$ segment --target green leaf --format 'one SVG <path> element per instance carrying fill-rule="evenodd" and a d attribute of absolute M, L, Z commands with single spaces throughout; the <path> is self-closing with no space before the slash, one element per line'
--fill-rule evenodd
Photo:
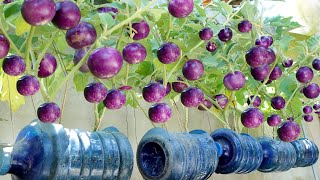
<path fill-rule="evenodd" d="M 137 71 L 136 69 L 136 73 L 137 73 L 142 76 L 144 76 L 144 77 L 152 74 L 154 68 L 153 67 L 152 63 L 147 61 L 142 62 L 140 65 L 139 64 Z"/>
<path fill-rule="evenodd" d="M 109 13 L 99 13 L 99 16 L 101 24 L 108 27 L 110 29 L 111 26 L 114 25 L 115 21 Z"/>
<path fill-rule="evenodd" d="M 17 4 L 18 3 L 11 5 L 11 6 L 6 9 L 5 8 L 4 15 L 4 16 L 6 20 L 16 17 L 20 14 L 21 8 L 21 4 Z"/>
<path fill-rule="evenodd" d="M 285 35 L 278 41 L 277 42 L 279 45 L 284 51 L 288 51 L 288 47 L 289 47 L 291 41 L 295 39 L 294 37 L 287 35 Z"/>
<path fill-rule="evenodd" d="M 98 110 L 99 118 L 102 118 L 103 113 L 105 109 L 105 107 L 103 103 L 104 102 L 102 102 L 98 104 Z"/>
<path fill-rule="evenodd" d="M 19 36 L 27 32 L 29 32 L 29 31 L 31 27 L 23 18 L 21 15 L 19 15 L 15 22 L 16 28 L 16 35 Z"/>
<path fill-rule="evenodd" d="M 205 9 L 204 9 L 197 4 L 195 4 L 195 8 L 196 8 L 200 15 L 201 16 L 206 16 L 206 14 Z"/>
<path fill-rule="evenodd" d="M 77 73 L 75 74 L 73 79 L 76 90 L 76 91 L 81 92 L 82 92 L 88 83 L 89 77 L 89 75 L 84 73 L 78 72 L 80 73 Z"/>

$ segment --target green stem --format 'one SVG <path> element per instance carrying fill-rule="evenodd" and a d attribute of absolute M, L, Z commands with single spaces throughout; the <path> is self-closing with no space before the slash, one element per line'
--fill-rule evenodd
<path fill-rule="evenodd" d="M 166 69 L 166 65 L 164 64 L 163 64 L 163 85 L 165 88 L 166 89 L 167 85 L 166 87 L 167 81 Z"/>
<path fill-rule="evenodd" d="M 129 75 L 130 66 L 128 62 L 126 65 L 126 74 L 125 85 L 128 85 L 128 81 Z"/>
<path fill-rule="evenodd" d="M 170 34 L 173 22 L 175 21 L 173 20 L 172 22 L 172 18 L 173 17 L 169 16 L 169 23 L 168 30 L 166 36 L 166 42 L 169 38 Z"/>
<path fill-rule="evenodd" d="M 284 108 L 285 110 L 289 104 L 299 89 L 300 87 L 298 84 L 296 88 L 294 91 L 287 102 Z"/>
<path fill-rule="evenodd" d="M 99 117 L 98 108 L 98 103 L 95 103 L 94 105 L 95 119 L 94 130 L 92 131 L 97 131 L 99 128 L 101 122 L 99 121 L 101 121 Z"/>
<path fill-rule="evenodd" d="M 0 29 L 2 33 L 6 38 L 9 42 L 10 44 L 10 45 L 19 56 L 22 56 L 22 53 L 21 52 L 14 43 L 7 33 L 4 29 L 1 21 L 0 23 Z"/>
<path fill-rule="evenodd" d="M 192 52 L 202 45 L 203 45 L 205 41 L 201 41 L 197 44 L 195 44 L 197 45 L 193 47 L 189 52 Z"/>
<path fill-rule="evenodd" d="M 44 100 L 50 102 L 51 101 L 46 88 L 44 83 L 44 79 L 42 77 L 40 80 L 40 89 L 42 96 Z"/>
<path fill-rule="evenodd" d="M 27 73 L 30 73 L 31 65 L 29 58 L 30 54 L 29 54 L 31 46 L 32 46 L 32 40 L 35 30 L 35 26 L 31 26 L 31 27 L 27 41 L 27 45 L 25 55 L 26 69 Z"/>
<path fill-rule="evenodd" d="M 188 132 L 189 132 L 188 123 L 189 125 L 189 110 L 186 106 L 185 111 L 185 131 Z"/>
<path fill-rule="evenodd" d="M 320 46 L 319 45 L 316 49 L 311 52 L 302 60 L 294 64 L 288 71 L 288 73 L 290 73 L 297 67 L 302 64 L 316 53 L 320 50 Z"/>
<path fill-rule="evenodd" d="M 238 13 L 239 13 L 247 2 L 246 0 L 241 6 L 242 7 L 238 7 L 240 8 L 230 16 L 228 17 L 226 21 L 223 25 L 223 26 L 227 26 L 225 25 L 228 24 L 231 19 Z"/>
<path fill-rule="evenodd" d="M 229 127 L 228 123 L 225 121 L 219 116 L 214 112 L 207 108 L 205 105 L 201 104 L 201 105 L 205 110 L 213 115 L 224 125 L 228 127 Z"/>

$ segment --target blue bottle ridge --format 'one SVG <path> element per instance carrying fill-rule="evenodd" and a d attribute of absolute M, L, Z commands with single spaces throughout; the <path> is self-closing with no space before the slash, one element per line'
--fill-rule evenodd
<path fill-rule="evenodd" d="M 105 129 L 101 131 L 93 132 L 87 132 L 79 130 L 67 129 L 60 125 L 56 124 L 45 124 L 36 120 L 21 130 L 13 147 L 9 146 L 8 147 L 0 146 L 0 175 L 11 174 L 13 179 L 22 180 L 72 179 L 88 179 L 92 180 L 111 179 L 127 180 L 131 178 L 133 167 L 133 153 L 132 148 L 127 138 L 115 128 L 111 127 Z"/>

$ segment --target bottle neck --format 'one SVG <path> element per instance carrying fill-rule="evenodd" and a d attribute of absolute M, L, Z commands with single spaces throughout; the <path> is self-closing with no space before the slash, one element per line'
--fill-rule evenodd
<path fill-rule="evenodd" d="M 8 173 L 10 169 L 11 165 L 11 155 L 13 148 L 13 146 L 9 144 L 0 144 L 0 175 L 4 175 Z"/>

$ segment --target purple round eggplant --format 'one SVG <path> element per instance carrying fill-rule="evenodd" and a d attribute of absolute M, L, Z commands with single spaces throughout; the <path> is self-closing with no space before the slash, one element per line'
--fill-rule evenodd
<path fill-rule="evenodd" d="M 320 89 L 318 85 L 316 83 L 312 83 L 303 88 L 303 94 L 304 94 L 306 98 L 310 99 L 314 99 L 318 97 L 320 93 Z"/>
<path fill-rule="evenodd" d="M 147 53 L 146 49 L 143 45 L 139 43 L 134 42 L 125 46 L 122 52 L 123 58 L 124 60 L 130 64 L 136 64 L 140 63 L 146 59 Z"/>
<path fill-rule="evenodd" d="M 314 111 L 315 110 L 319 110 L 320 108 L 320 103 L 315 103 L 313 106 Z"/>
<path fill-rule="evenodd" d="M 10 49 L 10 44 L 6 37 L 4 35 L 0 34 L 0 59 L 5 58 L 7 56 Z"/>
<path fill-rule="evenodd" d="M 217 44 L 216 43 L 212 41 L 213 42 L 209 41 L 206 46 L 207 51 L 212 52 L 216 51 L 217 48 Z"/>
<path fill-rule="evenodd" d="M 203 92 L 199 89 L 194 87 L 190 87 L 186 89 L 181 93 L 181 101 L 184 106 L 187 107 L 191 108 L 192 107 L 198 107 L 204 100 L 204 96 Z"/>
<path fill-rule="evenodd" d="M 140 40 L 145 38 L 149 35 L 150 31 L 150 28 L 147 22 L 143 20 L 143 21 L 137 23 L 133 23 L 132 26 L 133 29 L 135 30 L 133 37 L 134 40 Z"/>
<path fill-rule="evenodd" d="M 233 36 L 232 30 L 229 28 L 223 28 L 225 29 L 221 29 L 218 34 L 218 37 L 221 41 L 226 42 L 231 40 Z"/>
<path fill-rule="evenodd" d="M 255 68 L 251 68 L 251 74 L 255 80 L 260 81 L 261 81 L 265 80 L 268 76 L 270 72 L 270 68 L 269 65 L 266 64 L 260 67 Z"/>
<path fill-rule="evenodd" d="M 81 13 L 79 7 L 74 2 L 70 1 L 62 1 L 56 3 L 56 13 L 53 19 L 52 18 L 52 23 L 58 28 L 64 30 L 68 30 L 73 28 L 77 26 L 80 21 L 81 17 Z"/>
<path fill-rule="evenodd" d="M 228 99 L 224 94 L 217 94 L 219 95 L 215 95 L 214 98 L 217 102 L 221 108 L 222 109 L 224 109 L 226 105 L 227 105 L 229 100 Z M 217 106 L 216 108 L 218 108 Z"/>
<path fill-rule="evenodd" d="M 143 88 L 142 93 L 143 97 L 147 102 L 152 103 L 160 102 L 165 96 L 166 95 L 166 91 L 163 85 L 162 84 L 158 82 L 154 82 L 149 84 Z"/>
<path fill-rule="evenodd" d="M 300 134 L 300 128 L 298 124 L 294 121 L 287 121 L 285 122 L 279 126 L 277 132 L 279 139 L 286 142 L 290 142 L 298 138 Z"/>
<path fill-rule="evenodd" d="M 242 33 L 247 33 L 251 31 L 252 29 L 252 23 L 248 20 L 242 20 L 238 25 L 238 30 Z"/>
<path fill-rule="evenodd" d="M 87 22 L 81 22 L 73 28 L 68 30 L 66 33 L 66 40 L 70 47 L 74 48 L 75 49 L 79 49 L 84 48 L 91 45 L 96 41 L 97 35 L 95 27 L 91 24 Z"/>
<path fill-rule="evenodd" d="M 311 114 L 313 110 L 311 106 L 306 106 L 303 108 L 303 112 L 306 114 Z"/>
<path fill-rule="evenodd" d="M 86 86 L 84 90 L 84 96 L 87 101 L 91 103 L 97 103 L 101 102 L 106 98 L 107 94 L 107 89 L 104 84 L 103 84 L 99 82 L 97 83 L 91 83 Z"/>
<path fill-rule="evenodd" d="M 172 115 L 172 111 L 170 107 L 165 103 L 157 103 L 159 104 L 155 104 L 149 108 L 148 113 L 150 120 L 155 123 L 164 123 L 168 121 L 171 117 Z"/>
<path fill-rule="evenodd" d="M 272 98 L 271 101 L 271 106 L 276 110 L 280 110 L 284 108 L 286 104 L 286 102 L 284 98 L 280 96 L 276 96 Z"/>
<path fill-rule="evenodd" d="M 297 80 L 301 83 L 306 83 L 310 82 L 313 78 L 314 77 L 314 73 L 313 73 L 312 69 L 306 66 L 302 66 L 304 67 L 300 67 L 297 72 L 296 75 Z"/>
<path fill-rule="evenodd" d="M 122 57 L 120 52 L 114 48 L 110 47 L 106 47 L 104 48 L 100 48 L 93 51 L 89 57 L 88 62 L 88 66 L 91 73 L 95 76 L 99 78 L 104 79 L 111 78 L 118 74 L 122 67 L 123 63 Z"/>
<path fill-rule="evenodd" d="M 182 72 L 184 76 L 187 80 L 191 80 L 192 81 L 197 80 L 201 78 L 204 72 L 204 67 L 201 61 L 195 59 L 191 59 L 186 62 L 185 63 L 183 67 Z"/>
<path fill-rule="evenodd" d="M 171 0 L 168 5 L 168 10 L 170 14 L 174 17 L 179 18 L 184 18 L 191 14 L 193 10 L 194 6 L 194 1 L 192 0 Z"/>
<path fill-rule="evenodd" d="M 84 49 L 76 50 L 76 51 L 74 55 L 73 61 L 74 65 L 77 65 L 82 59 L 86 54 L 89 48 L 82 48 Z M 79 69 L 80 72 L 86 73 L 90 71 L 88 65 L 88 64 L 86 61 Z"/>
<path fill-rule="evenodd" d="M 304 120 L 307 122 L 312 122 L 313 120 L 313 116 L 311 115 L 306 114 L 308 115 L 303 115 Z"/>
<path fill-rule="evenodd" d="M 46 53 L 48 54 L 45 54 L 39 65 L 38 73 L 38 77 L 43 78 L 45 78 L 51 76 L 55 71 L 57 67 L 57 62 L 55 58 L 52 54 Z"/>
<path fill-rule="evenodd" d="M 202 103 L 206 108 L 210 109 L 213 105 L 209 100 L 205 99 Z M 207 110 L 200 105 L 198 108 L 198 110 L 202 111 L 206 111 Z"/>
<path fill-rule="evenodd" d="M 199 36 L 201 40 L 211 40 L 213 36 L 213 32 L 212 29 L 207 27 L 208 28 L 204 28 L 199 32 Z"/>
<path fill-rule="evenodd" d="M 103 102 L 106 108 L 109 109 L 113 110 L 120 109 L 125 105 L 126 101 L 126 97 L 124 93 L 122 91 L 118 90 L 110 90 L 107 95 Z"/>
<path fill-rule="evenodd" d="M 60 109 L 58 105 L 52 102 L 48 102 L 41 105 L 40 106 L 37 110 L 37 114 L 38 118 L 41 122 L 48 123 L 53 123 L 58 119 L 60 118 L 61 114 L 61 113 Z"/>
<path fill-rule="evenodd" d="M 44 25 L 48 23 L 54 18 L 56 11 L 56 5 L 54 1 L 55 0 L 24 0 L 22 4 L 21 11 L 22 16 L 27 23 L 33 26 L 39 26 Z"/>
<path fill-rule="evenodd" d="M 248 50 L 245 56 L 247 64 L 253 68 L 255 68 L 263 66 L 267 64 L 268 64 L 269 61 L 271 61 L 271 55 L 269 53 L 268 49 L 262 46 L 255 46 Z"/>
<path fill-rule="evenodd" d="M 2 68 L 5 73 L 11 76 L 18 76 L 24 73 L 26 69 L 26 65 L 24 59 L 21 57 L 17 55 L 10 55 L 5 58 L 2 64 Z"/>
<path fill-rule="evenodd" d="M 172 84 L 172 88 L 175 92 L 180 93 L 187 88 L 188 88 L 188 85 L 182 82 L 173 82 Z M 179 77 L 178 78 L 177 80 L 179 81 L 183 81 L 183 79 Z"/>
<path fill-rule="evenodd" d="M 234 71 L 234 72 L 226 74 L 223 80 L 224 86 L 229 90 L 234 91 L 239 90 L 244 86 L 246 82 L 246 78 L 242 72 L 238 71 Z"/>
<path fill-rule="evenodd" d="M 241 121 L 244 126 L 248 128 L 256 128 L 260 126 L 264 121 L 264 116 L 262 112 L 257 108 L 247 108 L 241 115 Z"/>
<path fill-rule="evenodd" d="M 258 96 L 257 95 L 252 104 L 254 107 L 259 107 L 261 104 L 261 98 Z M 250 105 L 252 100 L 254 97 L 254 95 L 252 95 L 248 98 L 247 103 L 249 105 Z"/>
<path fill-rule="evenodd" d="M 180 59 L 181 52 L 180 48 L 175 44 L 170 42 L 168 43 L 164 43 L 166 44 L 161 45 L 157 52 L 157 56 L 160 62 L 164 64 L 170 64 L 175 62 Z"/>
<path fill-rule="evenodd" d="M 312 63 L 313 70 L 314 69 L 318 71 L 320 71 L 320 59 L 314 59 Z"/>
<path fill-rule="evenodd" d="M 272 127 L 274 127 L 278 126 L 281 122 L 282 121 L 279 115 L 275 114 L 271 114 L 273 115 L 268 116 L 267 121 L 268 125 Z"/>
<path fill-rule="evenodd" d="M 97 9 L 98 13 L 110 13 L 111 14 L 113 19 L 115 19 L 117 14 L 119 13 L 119 10 L 117 8 L 111 7 L 101 7 Z"/>
<path fill-rule="evenodd" d="M 167 84 L 165 88 L 166 92 L 166 96 L 167 95 L 171 92 L 171 86 L 170 82 L 167 82 Z M 163 81 L 164 80 L 160 79 L 156 81 L 158 82 L 164 86 Z"/>
<path fill-rule="evenodd" d="M 273 44 L 273 38 L 270 36 L 262 36 L 258 38 L 257 38 L 255 42 L 255 45 L 262 46 L 266 48 L 267 48 Z"/>
<path fill-rule="evenodd" d="M 31 75 L 27 75 L 20 77 L 17 82 L 16 87 L 17 91 L 23 96 L 31 96 L 38 92 L 40 88 L 40 84 L 37 78 Z"/>
<path fill-rule="evenodd" d="M 279 66 L 275 66 L 271 73 L 269 77 L 269 79 L 273 80 L 277 80 L 278 79 L 282 76 L 282 70 Z"/>
<path fill-rule="evenodd" d="M 288 68 L 292 66 L 293 64 L 293 60 L 292 59 L 288 59 L 286 60 L 282 63 L 283 67 Z"/>

